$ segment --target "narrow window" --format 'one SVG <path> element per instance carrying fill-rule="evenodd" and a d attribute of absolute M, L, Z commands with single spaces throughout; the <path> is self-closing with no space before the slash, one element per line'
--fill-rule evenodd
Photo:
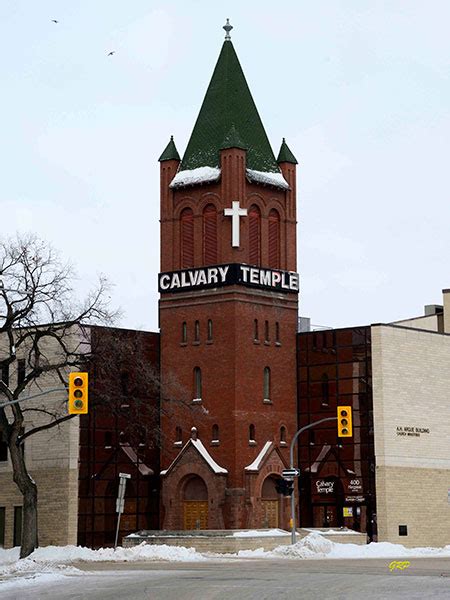
<path fill-rule="evenodd" d="M 278 212 L 274 209 L 272 209 L 269 214 L 268 224 L 269 226 L 269 267 L 276 269 L 280 268 L 280 217 Z"/>
<path fill-rule="evenodd" d="M 194 336 L 194 340 L 195 342 L 199 342 L 200 340 L 200 326 L 199 321 L 195 321 Z"/>
<path fill-rule="evenodd" d="M 259 341 L 259 334 L 258 323 L 258 319 L 254 319 L 254 341 Z"/>
<path fill-rule="evenodd" d="M 254 442 L 255 440 L 255 427 L 252 423 L 249 427 L 249 440 L 250 442 Z"/>
<path fill-rule="evenodd" d="M 279 322 L 276 322 L 276 328 L 275 326 L 276 332 L 276 336 L 275 334 L 276 342 L 276 343 L 280 344 L 280 327 Z"/>
<path fill-rule="evenodd" d="M 182 323 L 181 340 L 182 343 L 187 343 L 187 324 L 188 323 L 184 322 Z"/>
<path fill-rule="evenodd" d="M 264 370 L 264 400 L 266 401 L 270 401 L 271 397 L 271 372 L 269 367 L 265 367 Z"/>
<path fill-rule="evenodd" d="M 248 211 L 249 233 L 249 263 L 255 265 L 260 265 L 261 247 L 261 214 L 259 208 L 253 204 Z"/>
<path fill-rule="evenodd" d="M 0 433 L 0 462 L 6 462 L 8 458 L 8 445 L 5 439 L 5 435 L 4 433 Z"/>
<path fill-rule="evenodd" d="M 268 342 L 270 341 L 269 330 L 269 323 L 266 319 L 265 324 L 265 341 Z"/>
<path fill-rule="evenodd" d="M 4 547 L 5 543 L 5 507 L 0 507 L 0 547 Z"/>
<path fill-rule="evenodd" d="M 329 379 L 327 374 L 323 374 L 322 377 L 321 381 L 322 393 L 322 406 L 327 407 L 329 406 Z"/>
<path fill-rule="evenodd" d="M 205 265 L 217 264 L 217 208 L 212 204 L 208 204 L 203 211 L 203 259 Z"/>
<path fill-rule="evenodd" d="M 22 384 L 25 379 L 26 371 L 26 364 L 25 359 L 19 359 L 18 362 L 18 369 L 17 376 L 18 382 L 17 380 L 18 385 Z"/>
<path fill-rule="evenodd" d="M 199 367 L 195 367 L 194 370 L 194 399 L 199 400 L 202 398 L 202 377 L 201 370 Z"/>
<path fill-rule="evenodd" d="M 283 425 L 280 429 L 280 443 L 285 444 L 286 442 L 286 429 Z"/>
<path fill-rule="evenodd" d="M 0 362 L 1 367 L 1 371 L 0 372 L 1 378 L 4 384 L 8 386 L 9 384 L 9 365 L 6 361 L 1 363 Z"/>
<path fill-rule="evenodd" d="M 194 266 L 194 218 L 192 209 L 186 207 L 181 214 L 180 225 L 181 229 L 180 233 L 181 259 L 181 268 L 190 268 Z"/>
<path fill-rule="evenodd" d="M 212 428 L 212 441 L 214 442 L 218 442 L 219 440 L 219 428 L 217 424 L 214 424 Z"/>
<path fill-rule="evenodd" d="M 212 341 L 213 337 L 213 324 L 211 319 L 209 319 L 207 325 L 207 339 L 208 341 Z"/>
<path fill-rule="evenodd" d="M 176 427 L 175 436 L 175 442 L 181 444 L 182 442 L 182 428 L 179 426 Z"/>
<path fill-rule="evenodd" d="M 110 431 L 104 433 L 104 447 L 107 448 L 111 448 L 112 446 L 112 432 L 108 432 Z"/>
<path fill-rule="evenodd" d="M 21 546 L 22 526 L 22 506 L 14 506 L 14 532 L 13 543 L 14 547 Z"/>

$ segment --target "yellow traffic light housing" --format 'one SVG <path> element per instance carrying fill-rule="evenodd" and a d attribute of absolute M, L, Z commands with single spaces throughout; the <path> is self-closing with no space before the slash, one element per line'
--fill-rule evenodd
<path fill-rule="evenodd" d="M 352 437 L 352 406 L 337 406 L 337 417 L 338 437 Z"/>
<path fill-rule="evenodd" d="M 88 414 L 88 373 L 82 372 L 73 372 L 69 374 L 69 414 Z"/>

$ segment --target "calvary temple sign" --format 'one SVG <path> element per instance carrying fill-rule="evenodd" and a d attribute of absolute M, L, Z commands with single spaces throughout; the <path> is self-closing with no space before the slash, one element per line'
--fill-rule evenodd
<path fill-rule="evenodd" d="M 299 274 L 294 272 L 261 268 L 244 264 L 231 264 L 221 265 L 163 273 L 159 274 L 159 293 L 166 293 L 185 292 L 193 290 L 209 289 L 233 285 L 241 285 L 279 292 L 288 293 L 299 293 Z"/>

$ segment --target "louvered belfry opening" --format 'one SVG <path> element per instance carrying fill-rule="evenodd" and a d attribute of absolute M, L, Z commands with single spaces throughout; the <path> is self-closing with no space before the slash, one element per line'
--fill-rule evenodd
<path fill-rule="evenodd" d="M 203 211 L 203 259 L 205 265 L 217 264 L 217 208 L 212 204 L 208 204 Z"/>
<path fill-rule="evenodd" d="M 194 266 L 194 218 L 192 209 L 186 208 L 182 211 L 180 220 L 181 230 L 180 234 L 181 246 L 181 268 L 190 268 Z"/>
<path fill-rule="evenodd" d="M 248 211 L 249 227 L 249 263 L 255 265 L 260 265 L 261 259 L 261 214 L 259 208 L 253 204 Z"/>
<path fill-rule="evenodd" d="M 274 269 L 280 268 L 280 217 L 278 212 L 274 209 L 272 209 L 269 214 L 269 267 Z"/>

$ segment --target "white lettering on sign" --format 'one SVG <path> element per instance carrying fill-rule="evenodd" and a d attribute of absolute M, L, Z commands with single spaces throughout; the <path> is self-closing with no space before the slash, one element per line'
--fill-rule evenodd
<path fill-rule="evenodd" d="M 297 273 L 287 271 L 266 269 L 242 264 L 228 264 L 165 273 L 159 274 L 159 289 L 161 293 L 181 291 L 205 287 L 218 287 L 228 285 L 242 285 L 253 286 L 280 292 L 299 292 L 299 277 Z"/>
<path fill-rule="evenodd" d="M 316 481 L 316 486 L 317 492 L 323 494 L 327 494 L 334 493 L 334 481 L 333 481 L 320 480 Z"/>

